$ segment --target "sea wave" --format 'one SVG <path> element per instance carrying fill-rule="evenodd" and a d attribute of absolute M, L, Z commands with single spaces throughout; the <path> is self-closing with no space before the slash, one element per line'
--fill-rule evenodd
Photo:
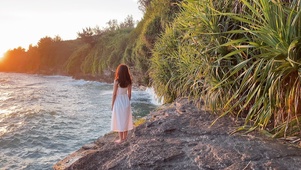
<path fill-rule="evenodd" d="M 51 169 L 52 165 L 72 152 L 78 149 L 83 145 L 91 142 L 110 131 L 112 84 L 81 80 L 77 80 L 64 76 L 45 76 L 10 73 L 0 73 L 0 91 L 1 95 L 0 102 L 0 169 Z M 138 118 L 148 113 L 157 106 L 151 103 L 150 95 L 145 91 L 133 90 L 132 99 L 133 115 Z"/>

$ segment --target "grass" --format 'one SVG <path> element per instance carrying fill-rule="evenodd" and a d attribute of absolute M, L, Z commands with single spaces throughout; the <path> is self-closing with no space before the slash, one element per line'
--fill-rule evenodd
<path fill-rule="evenodd" d="M 230 114 L 237 117 L 245 118 L 245 124 L 240 129 L 251 131 L 256 129 L 265 130 L 277 137 L 301 134 L 300 120 L 301 116 L 300 70 L 301 62 L 301 37 L 300 0 L 293 0 L 287 3 L 277 0 L 271 1 L 261 0 L 222 1 L 212 0 L 188 1 L 182 4 L 182 11 L 173 24 L 166 28 L 165 32 L 156 43 L 154 47 L 150 73 L 153 85 L 159 96 L 164 98 L 165 102 L 170 102 L 179 97 L 187 96 L 196 102 L 204 101 L 206 107 L 210 109 L 221 117 Z"/>

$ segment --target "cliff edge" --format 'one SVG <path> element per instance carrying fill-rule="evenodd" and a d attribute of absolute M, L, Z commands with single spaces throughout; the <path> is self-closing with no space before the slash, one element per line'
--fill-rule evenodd
<path fill-rule="evenodd" d="M 123 169 L 163 169 L 180 170 L 187 169 L 192 170 L 196 169 L 207 170 L 243 170 L 254 169 L 259 170 L 264 169 L 287 170 L 285 169 L 294 170 L 301 169 L 301 149 L 296 143 L 300 139 L 294 140 L 295 144 L 293 145 L 287 140 L 274 139 L 268 138 L 258 133 L 254 132 L 246 134 L 240 133 L 231 133 L 242 123 L 229 117 L 220 118 L 214 125 L 210 126 L 212 122 L 217 116 L 208 112 L 203 109 L 199 110 L 190 102 L 186 98 L 176 100 L 172 105 L 164 106 L 148 115 L 146 123 L 137 127 L 129 134 L 129 138 L 124 142 L 120 144 L 115 144 L 114 141 L 117 137 L 117 133 L 110 133 L 100 138 L 93 143 L 86 145 L 57 163 L 52 167 L 56 170 L 69 170 L 114 169 L 118 170 Z"/>

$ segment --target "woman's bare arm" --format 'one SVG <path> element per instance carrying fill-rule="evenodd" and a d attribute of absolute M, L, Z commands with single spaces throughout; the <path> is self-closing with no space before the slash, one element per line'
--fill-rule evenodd
<path fill-rule="evenodd" d="M 118 85 L 117 81 L 114 80 L 113 90 L 112 103 L 112 109 L 113 111 L 113 107 L 115 102 L 117 91 Z"/>
<path fill-rule="evenodd" d="M 132 86 L 133 85 L 129 85 L 128 88 L 128 94 L 129 100 L 131 100 Z"/>

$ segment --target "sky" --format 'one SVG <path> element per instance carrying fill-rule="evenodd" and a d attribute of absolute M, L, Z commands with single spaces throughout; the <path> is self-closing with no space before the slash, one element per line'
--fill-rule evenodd
<path fill-rule="evenodd" d="M 116 19 L 118 23 L 123 22 L 128 15 L 133 16 L 134 21 L 142 19 L 143 13 L 138 8 L 137 0 L 0 0 L 0 57 L 8 50 L 23 46 L 27 51 L 29 44 L 36 45 L 40 39 L 47 36 L 53 38 L 56 36 L 60 36 L 64 40 L 77 39 L 77 33 L 83 31 L 81 30 L 87 27 L 94 27 L 99 26 L 100 28 L 104 28 L 108 26 L 107 23 L 110 20 Z"/>

